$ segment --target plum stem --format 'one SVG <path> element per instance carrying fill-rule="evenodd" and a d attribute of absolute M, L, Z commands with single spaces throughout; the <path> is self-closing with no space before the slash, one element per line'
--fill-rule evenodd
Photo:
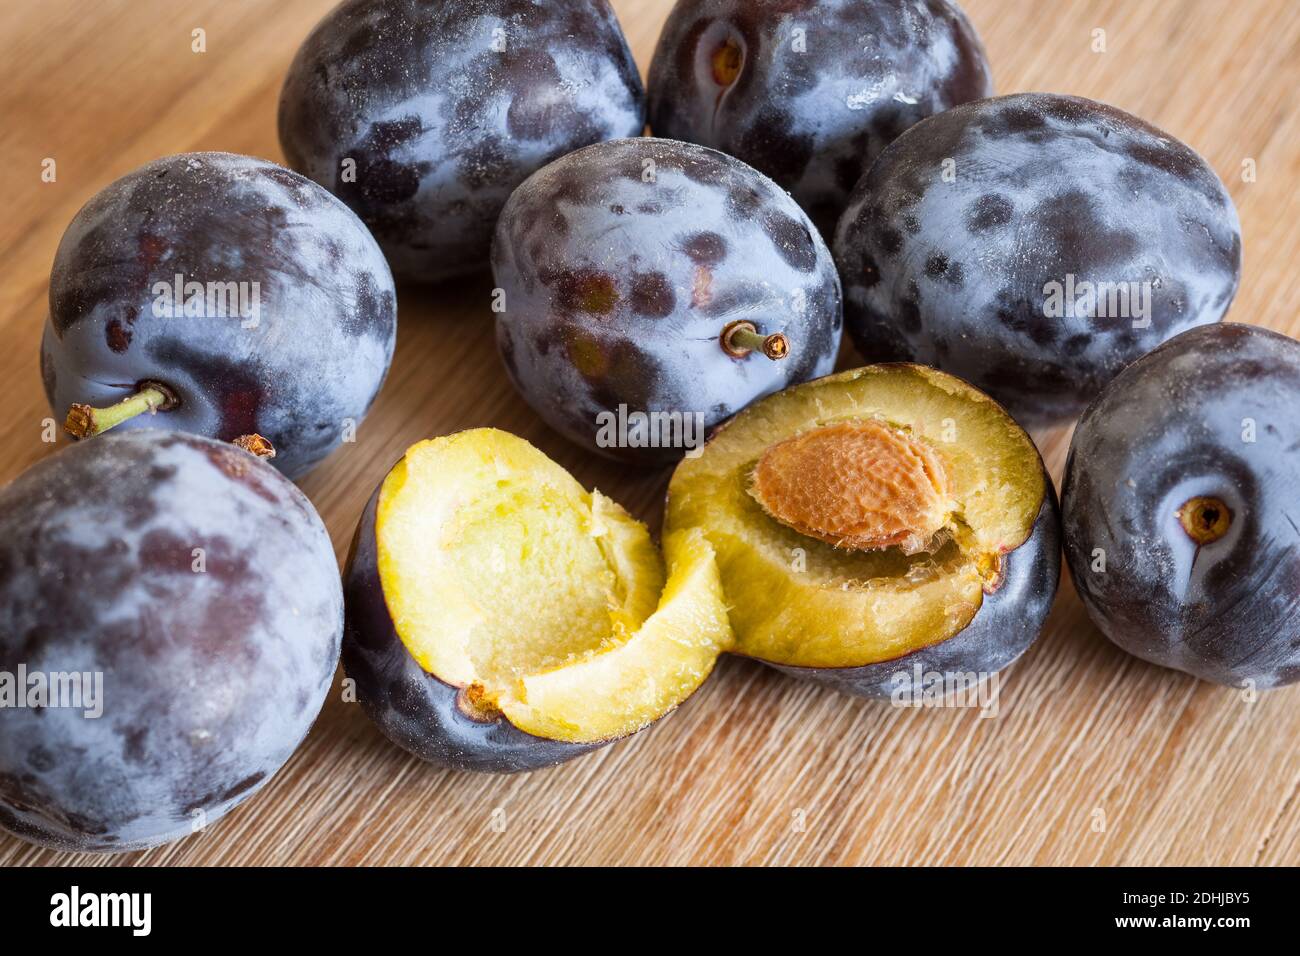
<path fill-rule="evenodd" d="M 721 338 L 722 348 L 732 357 L 743 358 L 757 351 L 773 361 L 778 361 L 788 357 L 790 349 L 789 341 L 783 333 L 778 332 L 767 335 L 758 332 L 753 323 L 746 321 L 737 321 L 729 324 L 723 331 Z"/>
<path fill-rule="evenodd" d="M 65 421 L 65 429 L 76 438 L 83 439 L 98 435 L 144 413 L 153 414 L 160 410 L 168 410 L 177 404 L 175 397 L 168 389 L 156 383 L 143 383 L 136 393 L 121 401 L 105 408 L 97 408 L 86 404 L 74 403 L 70 408 Z"/>
<path fill-rule="evenodd" d="M 273 459 L 276 455 L 276 451 L 271 442 L 261 435 L 255 433 L 247 435 L 239 436 L 233 440 L 232 444 L 261 459 Z"/>

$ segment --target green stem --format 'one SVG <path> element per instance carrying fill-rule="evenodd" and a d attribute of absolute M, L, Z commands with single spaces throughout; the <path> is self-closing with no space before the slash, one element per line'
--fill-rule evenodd
<path fill-rule="evenodd" d="M 174 405 L 174 397 L 160 386 L 147 384 L 133 395 L 107 408 L 97 408 L 82 404 L 72 404 L 65 422 L 65 429 L 76 438 L 89 438 L 104 432 L 146 412 L 151 414 Z"/>

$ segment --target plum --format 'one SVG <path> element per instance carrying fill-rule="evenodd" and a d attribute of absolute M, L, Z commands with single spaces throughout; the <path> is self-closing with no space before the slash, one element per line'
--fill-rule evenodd
<path fill-rule="evenodd" d="M 1224 685 L 1265 689 L 1300 681 L 1300 515 L 1295 508 L 1300 475 L 1300 342 L 1256 326 L 1224 324 L 1196 328 L 1175 337 L 1119 374 L 1085 412 L 1074 434 L 1063 485 L 1065 552 L 1077 590 L 1094 624 L 1115 644 L 1142 659 Z"/>
<path fill-rule="evenodd" d="M 926 367 L 898 364 L 853 369 L 789 389 L 749 406 L 717 432 L 699 457 L 681 462 L 669 485 L 664 534 L 702 531 L 714 548 L 735 638 L 734 652 L 859 697 L 917 700 L 932 691 L 938 674 L 944 688 L 971 687 L 1015 661 L 1038 638 L 1057 592 L 1060 567 L 1060 518 L 1054 491 L 1032 440 L 994 401 L 952 376 Z"/>
<path fill-rule="evenodd" d="M 414 445 L 380 485 L 364 513 L 345 572 L 347 620 L 342 661 L 366 712 L 388 738 L 425 760 L 460 770 L 512 772 L 550 766 L 637 731 L 672 711 L 704 682 L 731 636 L 712 550 L 702 535 L 685 533 L 665 539 L 668 572 L 645 527 L 598 492 L 587 493 L 569 474 L 524 440 L 493 429 L 478 429 Z"/>
<path fill-rule="evenodd" d="M 292 63 L 282 91 L 279 112 L 279 140 L 290 165 L 341 197 L 370 226 L 399 278 L 431 282 L 485 269 L 496 217 L 513 189 L 535 170 L 563 154 L 601 140 L 642 134 L 645 123 L 644 93 L 639 73 L 613 10 L 605 0 L 445 0 L 347 0 L 330 13 L 306 39 Z"/>
<path fill-rule="evenodd" d="M 342 442 L 362 420 L 385 378 L 395 346 L 396 308 L 393 278 L 375 241 L 348 208 L 309 179 L 264 160 L 224 153 L 189 153 L 157 160 L 112 183 L 86 203 L 68 227 L 57 250 L 50 281 L 49 312 L 40 353 L 44 383 L 51 406 L 80 438 L 114 427 L 149 427 L 180 430 L 229 441 L 245 435 L 261 434 L 276 447 L 275 465 L 292 479 L 303 475 Z"/>
<path fill-rule="evenodd" d="M 712 146 L 746 161 L 792 192 L 826 237 L 830 236 L 855 184 L 885 146 L 920 119 L 962 103 L 992 95 L 991 75 L 979 37 L 962 11 L 947 0 L 679 0 L 669 15 L 651 65 L 648 84 L 649 120 L 654 135 Z"/>
<path fill-rule="evenodd" d="M 0 702 L 0 825 L 28 841 L 62 850 L 105 851 L 140 849 L 177 839 L 216 819 L 263 787 L 297 748 L 321 708 L 338 662 L 343 619 L 342 595 L 333 548 L 322 522 L 304 495 L 277 471 L 232 445 L 180 432 L 140 430 L 117 432 L 68 448 L 34 466 L 0 492 Z M 36 699 L 37 676 L 67 689 L 60 699 Z M 80 701 L 68 680 L 80 678 Z"/>
<path fill-rule="evenodd" d="M 497 340 L 507 371 L 520 392 L 550 425 L 579 444 L 611 457 L 651 464 L 672 461 L 703 444 L 704 432 L 762 395 L 832 371 L 842 334 L 840 283 L 830 253 L 801 207 L 773 182 L 740 161 L 705 147 L 660 139 L 640 138 L 606 142 L 570 154 L 538 171 L 510 197 L 498 224 L 492 262 L 503 305 L 497 315 Z"/>
<path fill-rule="evenodd" d="M 1049 94 L 1019 94 L 969 103 L 921 121 L 887 147 L 856 189 L 835 236 L 834 249 L 844 283 L 847 330 L 868 361 L 917 361 L 963 377 L 1000 401 L 1025 425 L 1050 424 L 1075 416 L 1121 368 L 1171 336 L 1192 327 L 1221 320 L 1235 296 L 1240 276 L 1241 238 L 1236 209 L 1215 172 L 1190 148 L 1128 113 L 1086 99 Z"/>

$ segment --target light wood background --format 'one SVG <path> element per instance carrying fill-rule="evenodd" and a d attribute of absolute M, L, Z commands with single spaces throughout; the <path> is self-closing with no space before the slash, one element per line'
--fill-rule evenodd
<path fill-rule="evenodd" d="M 906 711 L 854 700 L 731 658 L 685 707 L 647 732 L 556 769 L 511 778 L 454 774 L 422 764 L 390 745 L 336 689 L 304 746 L 266 790 L 205 832 L 144 854 L 77 858 L 39 850 L 0 835 L 0 863 L 409 864 L 557 863 L 1044 864 L 1296 864 L 1300 854 L 1300 686 L 1256 700 L 1127 658 L 1090 626 L 1066 577 L 1046 633 L 1026 657 L 1005 674 L 998 717 L 982 720 L 974 710 Z M 291 56 L 332 0 L 5 0 L 0 13 L 0 482 L 55 450 L 40 438 L 47 411 L 37 370 L 51 258 L 64 227 L 83 202 L 112 180 L 159 155 L 216 148 L 282 160 L 274 129 L 278 90 Z M 965 6 L 986 42 L 1000 92 L 1049 89 L 1102 99 L 1151 120 L 1204 153 L 1226 182 L 1240 210 L 1245 236 L 1245 276 L 1230 318 L 1300 334 L 1296 249 L 1300 246 L 1300 4 L 1292 0 L 967 0 Z M 658 527 L 667 473 L 642 474 L 594 459 L 552 435 L 509 388 L 493 346 L 487 278 L 431 290 L 401 289 L 398 354 L 385 390 L 358 438 L 303 483 L 328 524 L 341 559 L 364 502 L 393 460 L 418 439 L 485 424 L 515 431 Z M 671 0 L 613 0 L 644 72 Z M 1058 480 L 1069 431 L 1036 435 Z M 57 183 L 41 182 L 41 161 L 57 159 Z M 193 28 L 207 31 L 207 53 L 190 52 Z M 1256 161 L 1257 181 L 1242 181 L 1246 159 Z M 1106 52 L 1092 51 L 1097 29 L 1105 30 Z"/>

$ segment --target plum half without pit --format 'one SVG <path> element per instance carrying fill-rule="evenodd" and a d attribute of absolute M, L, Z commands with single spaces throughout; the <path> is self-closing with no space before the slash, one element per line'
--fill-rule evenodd
<path fill-rule="evenodd" d="M 750 406 L 717 432 L 699 457 L 681 462 L 669 483 L 665 535 L 702 532 L 714 548 L 738 653 L 855 695 L 880 698 L 931 693 L 936 679 L 977 682 L 1011 664 L 1038 636 L 1056 595 L 1060 564 L 1059 513 L 1054 492 L 1032 440 L 993 400 L 952 376 L 921 366 L 879 365 L 848 371 L 783 391 Z"/>
<path fill-rule="evenodd" d="M 646 528 L 600 492 L 587 493 L 568 473 L 523 439 L 493 429 L 478 429 L 414 445 L 388 474 L 364 511 L 345 573 L 346 616 L 343 661 L 363 708 L 386 736 L 420 758 L 457 770 L 512 772 L 550 766 L 637 731 L 668 713 L 700 686 L 731 639 L 712 549 L 699 532 L 666 537 L 667 569 Z"/>
<path fill-rule="evenodd" d="M 1065 552 L 1075 585 L 1092 620 L 1107 638 L 1136 657 L 1220 684 L 1262 690 L 1300 681 L 1300 390 L 1300 342 L 1260 327 L 1225 324 L 1198 328 L 1181 334 L 1121 372 L 1084 414 L 1074 434 L 1063 485 Z"/>
<path fill-rule="evenodd" d="M 50 278 L 49 312 L 40 353 L 44 385 L 51 406 L 76 437 L 89 437 L 111 428 L 147 427 L 185 431 L 227 441 L 258 434 L 275 446 L 274 465 L 291 478 L 299 478 L 337 447 L 362 422 L 386 375 L 397 339 L 395 285 L 379 247 L 356 216 L 332 195 L 299 174 L 260 159 L 224 153 L 192 153 L 157 159 L 109 185 L 78 211 L 59 244 Z"/>
<path fill-rule="evenodd" d="M 343 623 L 342 592 L 333 548 L 324 526 L 306 497 L 276 470 L 235 446 L 177 431 L 119 431 L 67 448 L 31 468 L 0 492 L 0 671 L 14 682 L 0 689 L 0 825 L 26 841 L 69 851 L 121 851 L 147 848 L 197 832 L 255 793 L 281 768 L 313 725 L 337 669 Z"/>
<path fill-rule="evenodd" d="M 521 394 L 550 426 L 584 447 L 610 457 L 643 464 L 669 463 L 703 444 L 705 432 L 757 398 L 832 371 L 842 337 L 841 284 L 828 249 L 804 212 L 778 185 L 739 160 L 702 146 L 651 138 L 609 141 L 572 153 L 537 172 L 512 195 L 498 222 L 492 264 L 502 303 L 497 316 L 497 340 L 506 369 Z"/>

